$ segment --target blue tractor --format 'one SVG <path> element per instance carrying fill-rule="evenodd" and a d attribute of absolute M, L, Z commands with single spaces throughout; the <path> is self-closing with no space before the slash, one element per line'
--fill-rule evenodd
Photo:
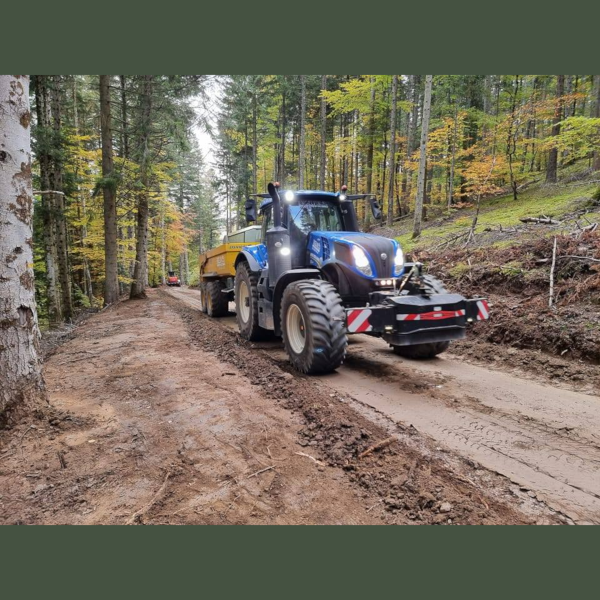
<path fill-rule="evenodd" d="M 406 263 L 399 243 L 392 239 L 360 232 L 354 205 L 354 200 L 366 198 L 376 219 L 381 218 L 381 210 L 374 195 L 347 195 L 345 187 L 338 193 L 319 191 L 287 191 L 280 193 L 276 184 L 268 184 L 268 194 L 257 194 L 264 199 L 259 209 L 263 215 L 262 243 L 244 248 L 235 259 L 236 272 L 233 291 L 240 334 L 247 340 L 260 340 L 268 331 L 282 337 L 290 361 L 297 370 L 311 374 L 331 372 L 341 365 L 346 353 L 348 335 L 361 333 L 384 338 L 400 356 L 412 358 L 431 358 L 446 350 L 451 340 L 463 338 L 468 323 L 488 317 L 489 307 L 484 299 L 465 299 L 461 295 L 448 293 L 439 281 L 423 272 L 420 263 Z M 251 197 L 246 203 L 246 220 L 251 223 L 257 219 L 257 201 Z"/>

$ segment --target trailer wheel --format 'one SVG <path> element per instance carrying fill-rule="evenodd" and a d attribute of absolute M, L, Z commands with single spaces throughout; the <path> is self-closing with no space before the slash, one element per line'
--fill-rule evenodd
<path fill-rule="evenodd" d="M 259 326 L 258 293 L 258 277 L 250 268 L 247 262 L 240 262 L 236 270 L 235 283 L 235 294 L 236 317 L 240 334 L 247 340 L 251 341 L 255 341 L 266 338 L 267 330 Z"/>
<path fill-rule="evenodd" d="M 341 299 L 336 289 L 328 281 L 316 280 L 303 280 L 292 283 L 285 289 L 282 300 L 281 321 L 284 345 L 293 366 L 299 371 L 310 374 L 327 373 L 334 371 L 342 364 L 346 352 L 347 338 L 344 322 L 344 312 Z"/>
<path fill-rule="evenodd" d="M 206 299 L 207 313 L 210 317 L 215 318 L 221 317 L 228 314 L 228 300 L 226 295 L 222 293 L 224 286 L 223 282 L 218 280 L 206 283 Z"/>
<path fill-rule="evenodd" d="M 202 282 L 201 282 L 199 286 L 200 294 L 200 299 L 201 309 L 202 313 L 207 313 L 207 298 L 206 283 Z"/>
<path fill-rule="evenodd" d="M 431 359 L 448 349 L 450 342 L 445 340 L 444 342 L 437 342 L 404 346 L 393 346 L 393 350 L 395 354 L 408 358 L 417 359 Z M 428 292 L 435 294 L 440 294 L 447 293 L 446 289 L 440 281 L 431 275 L 425 275 L 422 277 L 424 285 Z"/>

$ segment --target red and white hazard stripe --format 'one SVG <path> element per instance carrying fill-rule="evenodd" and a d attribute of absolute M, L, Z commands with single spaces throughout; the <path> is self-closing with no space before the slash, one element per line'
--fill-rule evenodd
<path fill-rule="evenodd" d="M 435 307 L 437 309 L 431 312 L 423 313 L 397 314 L 397 320 L 404 321 L 412 321 L 435 320 L 445 319 L 459 317 L 465 315 L 465 309 L 453 310 L 441 310 L 441 307 Z"/>
<path fill-rule="evenodd" d="M 347 329 L 349 333 L 358 333 L 367 332 L 372 330 L 372 325 L 370 324 L 368 319 L 372 312 L 370 309 L 357 309 L 348 311 L 347 316 Z"/>
<path fill-rule="evenodd" d="M 483 300 L 479 300 L 477 303 L 478 312 L 477 316 L 477 320 L 488 320 L 490 311 L 487 301 Z"/>

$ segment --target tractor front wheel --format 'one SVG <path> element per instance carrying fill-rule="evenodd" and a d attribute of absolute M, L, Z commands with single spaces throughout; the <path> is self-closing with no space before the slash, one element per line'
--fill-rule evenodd
<path fill-rule="evenodd" d="M 302 280 L 290 284 L 284 291 L 281 308 L 281 326 L 285 348 L 292 364 L 297 370 L 309 374 L 329 373 L 338 368 L 342 363 L 346 353 L 347 339 L 344 322 L 344 312 L 341 299 L 336 289 L 330 283 L 320 280 Z"/>

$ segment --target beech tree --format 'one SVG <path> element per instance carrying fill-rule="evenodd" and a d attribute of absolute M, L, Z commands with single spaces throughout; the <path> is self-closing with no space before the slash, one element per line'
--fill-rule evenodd
<path fill-rule="evenodd" d="M 130 294 L 131 299 L 144 297 L 148 279 L 148 226 L 149 204 L 150 168 L 150 140 L 152 119 L 154 75 L 145 75 L 142 80 L 140 105 L 141 105 L 140 133 L 138 145 L 138 152 L 140 168 L 140 184 L 141 188 L 138 198 L 136 228 L 136 249 L 135 264 Z"/>
<path fill-rule="evenodd" d="M 557 75 L 556 96 L 557 99 L 551 135 L 554 137 L 560 134 L 561 125 L 560 125 L 563 118 L 563 105 L 562 98 L 564 94 L 565 75 Z M 550 183 L 557 183 L 558 156 L 558 149 L 554 146 L 550 148 L 546 176 L 546 181 Z"/>
<path fill-rule="evenodd" d="M 104 204 L 105 277 L 104 294 L 104 305 L 113 304 L 119 300 L 117 235 L 116 185 L 114 169 L 111 124 L 110 79 L 109 75 L 99 75 L 102 150 L 102 185 Z"/>
<path fill-rule="evenodd" d="M 396 123 L 398 80 L 398 75 L 394 75 L 392 80 L 391 101 L 390 132 L 390 167 L 388 193 L 387 225 L 391 227 L 393 224 L 393 201 L 394 187 L 396 164 L 395 160 L 396 154 Z"/>
<path fill-rule="evenodd" d="M 0 75 L 0 333 L 0 424 L 5 424 L 15 420 L 20 413 L 34 409 L 46 397 L 39 353 L 39 335 L 33 271 L 32 217 L 33 211 L 30 136 L 29 78 L 23 75 Z"/>
<path fill-rule="evenodd" d="M 306 145 L 305 141 L 306 137 L 306 79 L 304 75 L 300 75 L 301 93 L 300 125 L 299 155 L 298 180 L 298 186 L 301 190 L 305 187 L 304 182 L 306 155 Z"/>
<path fill-rule="evenodd" d="M 427 145 L 431 107 L 432 85 L 432 74 L 426 76 L 424 97 L 421 142 L 419 166 L 414 218 L 413 237 L 418 237 L 421 233 L 422 217 L 425 186 L 425 177 L 427 158 Z"/>

